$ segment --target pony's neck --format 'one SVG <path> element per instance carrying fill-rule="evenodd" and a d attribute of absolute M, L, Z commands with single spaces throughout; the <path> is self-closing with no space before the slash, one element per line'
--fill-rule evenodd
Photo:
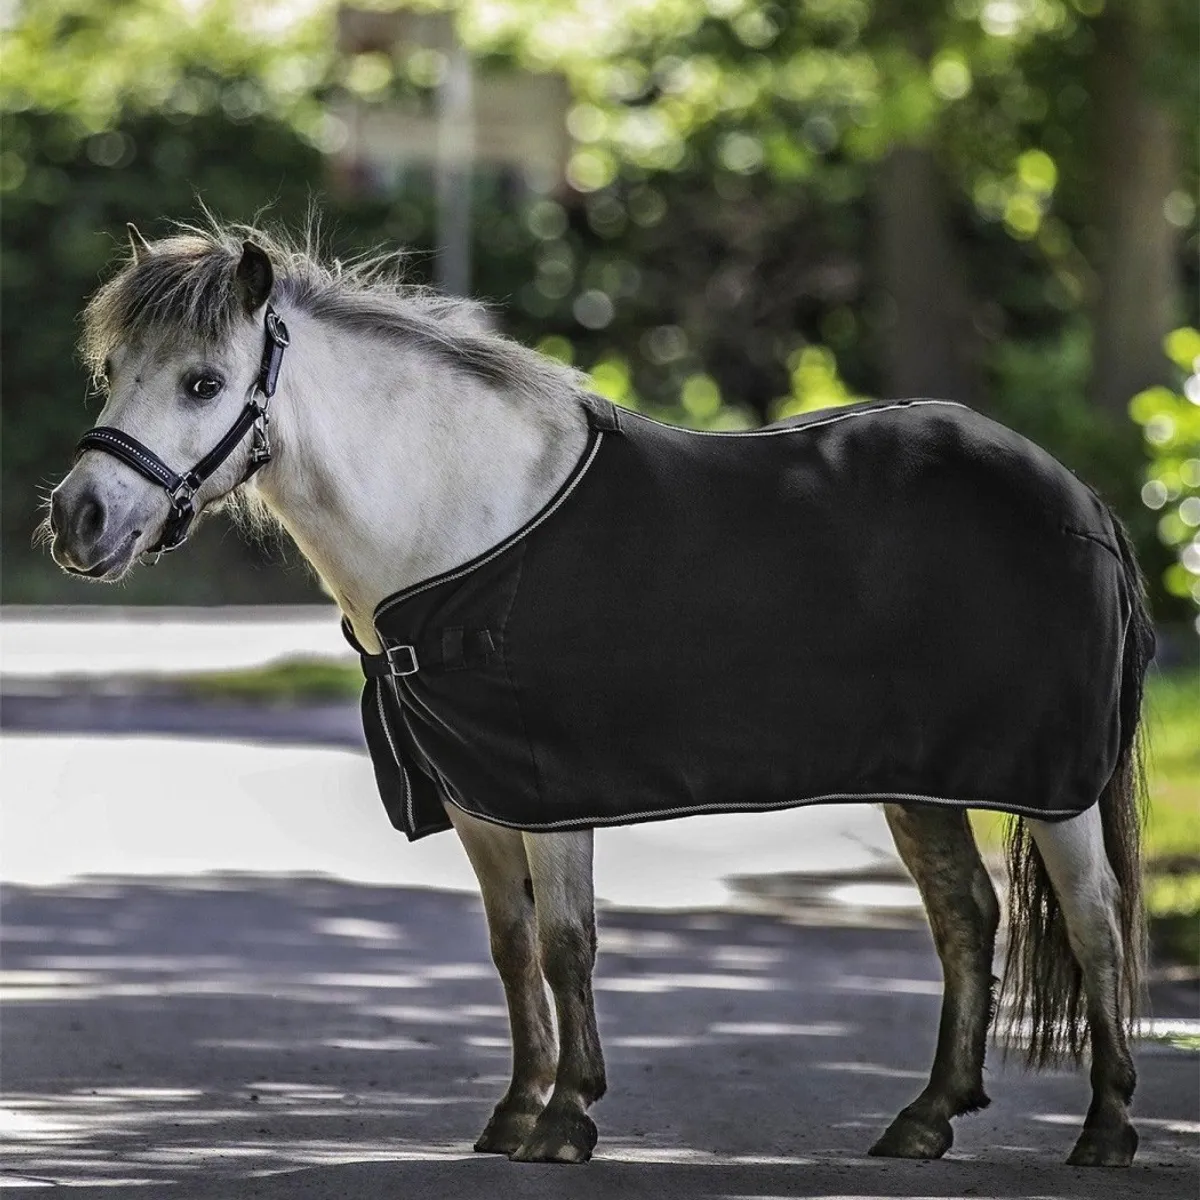
<path fill-rule="evenodd" d="M 257 475 L 257 489 L 337 600 L 363 646 L 379 650 L 371 619 L 375 606 L 389 594 L 469 560 L 516 531 L 550 500 L 584 450 L 587 423 L 582 405 L 536 403 L 532 398 L 506 395 L 423 349 L 339 329 L 296 310 L 284 313 L 292 336 L 271 418 L 275 459 Z"/>

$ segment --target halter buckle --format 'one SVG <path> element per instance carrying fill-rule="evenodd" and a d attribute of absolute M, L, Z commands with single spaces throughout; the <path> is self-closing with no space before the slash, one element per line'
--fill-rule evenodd
<path fill-rule="evenodd" d="M 270 416 L 265 406 L 256 404 L 257 414 L 252 430 L 247 477 L 269 462 L 272 456 L 269 432 Z"/>

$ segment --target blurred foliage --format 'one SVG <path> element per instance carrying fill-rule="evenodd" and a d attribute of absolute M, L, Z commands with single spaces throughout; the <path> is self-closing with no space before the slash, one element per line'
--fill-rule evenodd
<path fill-rule="evenodd" d="M 1200 608 L 1200 331 L 1182 327 L 1167 337 L 1165 348 L 1168 356 L 1180 370 L 1182 384 L 1178 390 L 1158 386 L 1139 393 L 1130 403 L 1131 416 L 1141 426 L 1150 460 L 1141 494 L 1145 506 L 1160 514 L 1157 529 L 1160 540 L 1175 551 L 1177 558 L 1164 572 L 1164 586 L 1170 595 L 1191 600 Z"/>
<path fill-rule="evenodd" d="M 1196 820 L 1200 805 L 1200 741 L 1195 735 L 1200 713 L 1200 674 L 1194 666 L 1169 673 L 1153 671 L 1148 678 L 1144 719 L 1149 749 L 1147 765 L 1151 802 L 1146 831 L 1147 854 L 1164 862 L 1172 858 L 1187 859 L 1194 868 L 1200 855 L 1200 823 Z"/>
<path fill-rule="evenodd" d="M 1094 169 L 1090 83 L 1102 0 L 816 0 L 804 5 L 727 0 L 467 0 L 457 9 L 460 34 L 485 68 L 561 71 L 571 83 L 569 187 L 528 194 L 497 175 L 474 181 L 474 286 L 513 334 L 591 372 L 598 390 L 664 419 L 711 428 L 737 428 L 882 391 L 878 342 L 891 317 L 871 278 L 871 190 L 878 162 L 896 144 L 927 146 L 947 178 L 954 233 L 981 300 L 972 320 L 985 338 L 991 411 L 1049 448 L 1114 502 L 1130 522 L 1154 575 L 1157 514 L 1140 504 L 1138 445 L 1087 401 Z M 348 136 L 339 103 L 419 105 L 445 73 L 445 56 L 424 46 L 342 56 L 336 49 L 331 0 L 296 5 L 285 0 L 19 0 L 4 38 L 0 170 L 5 328 L 3 526 L 6 600 L 77 599 L 81 590 L 25 548 L 36 517 L 36 492 L 63 470 L 88 415 L 68 400 L 86 387 L 67 350 L 74 316 L 107 267 L 128 219 L 154 237 L 205 202 L 222 217 L 300 223 L 316 195 L 332 253 L 346 254 L 382 243 L 411 245 L 413 278 L 427 279 L 434 223 L 429 172 L 410 170 L 394 195 L 328 195 L 327 159 Z M 1180 323 L 1196 318 L 1196 8 L 1189 0 L 1153 0 L 1137 8 L 1148 40 L 1146 84 L 1176 115 L 1184 162 L 1166 216 L 1180 232 Z M 307 577 L 258 569 L 262 557 L 215 525 L 182 554 L 96 599 L 204 601 L 313 597 Z"/>

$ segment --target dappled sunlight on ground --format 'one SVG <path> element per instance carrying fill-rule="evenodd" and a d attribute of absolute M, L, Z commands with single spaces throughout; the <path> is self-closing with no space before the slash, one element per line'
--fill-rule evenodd
<path fill-rule="evenodd" d="M 458 894 L 352 885 L 319 878 L 214 876 L 172 880 L 90 880 L 54 888 L 4 887 L 2 1175 L 4 1185 L 86 1184 L 158 1195 L 275 1196 L 562 1196 L 565 1177 L 471 1154 L 470 1146 L 506 1084 L 509 1058 L 506 1011 L 476 898 Z M 866 1160 L 864 1150 L 924 1080 L 937 1022 L 937 970 L 924 930 L 791 927 L 772 918 L 721 912 L 666 914 L 622 910 L 603 915 L 597 992 L 612 1092 L 595 1110 L 602 1136 L 593 1166 L 571 1173 L 570 1196 L 962 1195 L 962 1164 L 984 1160 L 1015 1196 L 1042 1195 L 1020 1185 L 1020 1160 L 1065 1180 L 1078 1174 L 1059 1167 L 1086 1106 L 1084 1080 L 1066 1072 L 1031 1080 L 997 1070 L 989 1085 L 997 1105 L 961 1126 L 955 1161 L 931 1167 Z M 1187 1182 L 1197 1109 L 1156 1109 L 1154 1085 L 1139 1091 L 1143 1168 L 1128 1173 L 1129 1196 L 1170 1196 L 1154 1180 Z M 1165 1050 L 1153 1060 L 1159 1072 L 1195 1071 L 1196 1057 Z"/>

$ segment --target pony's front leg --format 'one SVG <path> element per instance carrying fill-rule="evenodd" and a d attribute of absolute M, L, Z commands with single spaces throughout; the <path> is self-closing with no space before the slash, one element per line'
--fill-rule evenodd
<path fill-rule="evenodd" d="M 553 994 L 558 1022 L 560 1049 L 553 1094 L 528 1137 L 510 1157 L 519 1161 L 584 1162 L 590 1157 L 597 1139 L 597 1129 L 585 1109 L 603 1095 L 607 1084 L 594 1008 L 592 978 L 596 946 L 592 861 L 593 839 L 591 831 L 557 834 L 527 834 L 524 839 L 535 899 L 539 953 L 543 972 Z"/>
<path fill-rule="evenodd" d="M 449 814 L 479 881 L 488 924 L 491 953 L 504 987 L 511 1026 L 513 1057 L 511 1082 L 474 1147 L 476 1151 L 510 1154 L 530 1135 L 554 1083 L 557 1054 L 555 1035 L 539 960 L 530 870 L 521 834 L 471 817 L 449 805 Z"/>

